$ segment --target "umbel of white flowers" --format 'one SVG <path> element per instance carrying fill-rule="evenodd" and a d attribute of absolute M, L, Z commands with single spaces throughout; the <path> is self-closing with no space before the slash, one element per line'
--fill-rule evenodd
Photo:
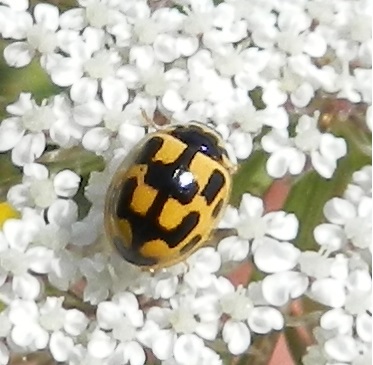
<path fill-rule="evenodd" d="M 304 358 L 304 365 L 334 364 L 365 365 L 371 362 L 371 274 L 367 258 L 371 251 L 371 166 L 356 171 L 343 196 L 333 198 L 324 205 L 325 221 L 316 227 L 313 234 L 320 250 L 303 252 L 294 244 L 301 224 L 295 214 L 280 210 L 267 213 L 261 198 L 244 193 L 237 208 L 229 206 L 219 226 L 236 232 L 218 242 L 217 248 L 203 247 L 181 264 L 156 273 L 141 272 L 107 249 L 103 235 L 103 207 L 106 190 L 116 167 L 146 133 L 142 110 L 151 118 L 157 110 L 179 124 L 195 120 L 205 123 L 212 121 L 226 143 L 229 158 L 235 163 L 248 158 L 258 148 L 269 154 L 265 169 L 272 178 L 301 174 L 311 168 L 324 178 L 332 178 L 338 162 L 348 154 L 346 140 L 319 128 L 320 112 L 309 107 L 322 94 L 333 94 L 336 99 L 346 99 L 352 106 L 359 103 L 367 106 L 366 128 L 371 130 L 371 2 L 362 0 L 288 1 L 266 0 L 227 0 L 217 5 L 211 0 L 179 0 L 176 6 L 154 9 L 145 0 L 78 0 L 78 7 L 62 12 L 55 6 L 41 3 L 30 9 L 27 0 L 0 0 L 0 35 L 9 41 L 3 55 L 9 67 L 22 68 L 36 58 L 54 84 L 65 90 L 37 104 L 31 93 L 20 93 L 18 100 L 6 106 L 8 116 L 0 122 L 0 152 L 10 151 L 11 162 L 22 169 L 22 181 L 9 190 L 7 200 L 19 213 L 19 218 L 7 219 L 0 232 L 0 365 L 8 365 L 10 354 L 48 350 L 56 361 L 72 365 L 143 365 L 149 351 L 165 365 L 221 365 L 223 360 L 212 344 L 224 343 L 229 354 L 239 355 L 248 350 L 256 336 L 280 330 L 286 325 L 283 312 L 291 300 L 305 295 L 328 307 L 315 330 L 316 344 L 310 348 Z M 91 204 L 88 214 L 81 219 L 76 199 L 83 178 L 67 167 L 56 174 L 35 160 L 45 157 L 49 146 L 65 149 L 76 147 L 101 155 L 105 164 L 104 171 L 91 173 L 84 194 Z M 249 259 L 264 276 L 263 280 L 236 288 L 224 275 L 224 267 Z M 72 289 L 81 293 L 79 309 L 65 309 L 64 300 Z M 261 89 L 260 106 L 253 96 Z M 289 119 L 299 112 L 302 116 L 294 121 Z"/>

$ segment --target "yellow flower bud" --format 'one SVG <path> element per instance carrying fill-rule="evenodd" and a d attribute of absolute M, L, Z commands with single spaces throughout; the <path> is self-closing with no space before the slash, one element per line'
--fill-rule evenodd
<path fill-rule="evenodd" d="M 7 219 L 14 218 L 19 218 L 19 212 L 12 208 L 10 204 L 6 202 L 2 202 L 1 204 L 0 202 L 0 229 L 2 229 L 4 223 Z"/>

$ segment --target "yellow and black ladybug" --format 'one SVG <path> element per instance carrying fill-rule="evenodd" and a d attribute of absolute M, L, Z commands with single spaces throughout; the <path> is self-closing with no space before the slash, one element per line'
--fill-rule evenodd
<path fill-rule="evenodd" d="M 229 199 L 231 187 L 231 173 L 232 167 L 219 135 L 204 124 L 194 123 L 170 127 L 149 134 L 140 142 L 139 147 L 126 158 L 115 173 L 106 197 L 105 210 L 105 227 L 107 235 L 123 258 L 129 262 L 139 266 L 151 269 L 163 268 L 183 260 L 198 248 L 208 239 Z"/>

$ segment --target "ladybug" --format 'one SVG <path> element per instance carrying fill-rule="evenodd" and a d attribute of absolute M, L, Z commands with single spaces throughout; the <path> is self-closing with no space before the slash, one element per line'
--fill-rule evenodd
<path fill-rule="evenodd" d="M 104 220 L 106 234 L 122 257 L 132 264 L 148 269 L 157 269 L 166 267 L 182 261 L 208 240 L 230 198 L 233 166 L 229 160 L 221 138 L 217 133 L 205 125 L 194 122 L 189 124 L 173 126 L 148 134 L 121 164 L 114 174 L 106 196 Z"/>

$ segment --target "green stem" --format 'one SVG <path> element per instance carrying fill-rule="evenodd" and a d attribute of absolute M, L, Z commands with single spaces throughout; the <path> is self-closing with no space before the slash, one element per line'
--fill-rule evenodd
<path fill-rule="evenodd" d="M 47 296 L 52 296 L 61 297 L 65 298 L 63 304 L 65 308 L 69 309 L 73 308 L 81 310 L 84 313 L 89 316 L 94 314 L 96 311 L 96 307 L 88 303 L 84 302 L 82 298 L 70 291 L 63 291 L 56 288 L 52 286 L 47 284 L 45 291 Z"/>

